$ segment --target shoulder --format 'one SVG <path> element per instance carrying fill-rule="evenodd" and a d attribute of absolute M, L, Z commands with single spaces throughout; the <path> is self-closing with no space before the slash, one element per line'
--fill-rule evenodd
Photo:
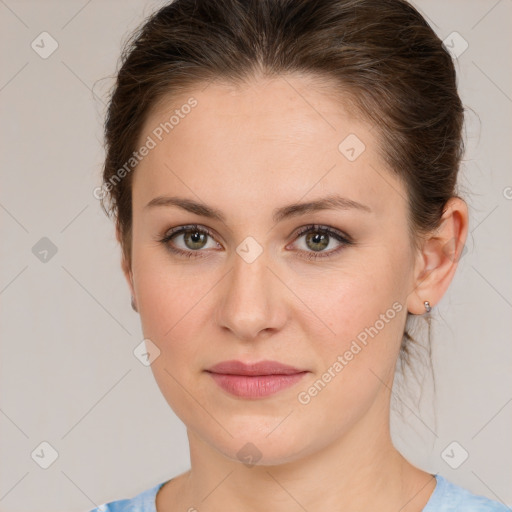
<path fill-rule="evenodd" d="M 158 491 L 166 482 L 162 482 L 150 488 L 143 491 L 131 498 L 127 498 L 108 502 L 88 511 L 89 512 L 156 512 L 156 495 Z"/>
<path fill-rule="evenodd" d="M 493 500 L 483 496 L 474 494 L 467 489 L 457 485 L 446 479 L 440 475 L 436 475 L 437 485 L 429 501 L 422 512 L 512 512 L 512 510 L 501 502 Z"/>

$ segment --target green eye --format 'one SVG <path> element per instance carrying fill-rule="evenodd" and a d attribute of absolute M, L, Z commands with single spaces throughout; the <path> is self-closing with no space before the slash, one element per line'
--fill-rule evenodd
<path fill-rule="evenodd" d="M 200 249 L 205 248 L 207 237 L 213 238 L 212 232 L 197 225 L 180 226 L 172 230 L 160 241 L 173 253 L 191 258 L 204 256 L 195 253 L 201 253 Z M 182 234 L 185 245 L 191 250 L 180 249 L 170 242 Z"/>
<path fill-rule="evenodd" d="M 346 235 L 330 227 L 318 225 L 310 225 L 301 229 L 296 236 L 299 238 L 306 235 L 305 241 L 306 247 L 312 249 L 312 252 L 306 251 L 299 251 L 308 259 L 328 258 L 338 253 L 346 246 L 353 245 L 353 241 Z M 341 246 L 337 248 L 326 252 L 324 249 L 329 246 L 331 239 L 335 239 Z"/>
<path fill-rule="evenodd" d="M 305 235 L 306 250 L 299 250 L 302 256 L 308 259 L 317 259 L 330 257 L 338 253 L 345 247 L 354 244 L 351 238 L 339 231 L 327 226 L 315 225 L 307 225 L 295 234 L 297 240 Z M 203 250 L 207 244 L 208 237 L 214 239 L 213 233 L 206 228 L 194 224 L 174 228 L 169 232 L 159 241 L 165 245 L 172 253 L 189 258 L 196 258 L 205 257 Z M 332 239 L 336 240 L 341 246 L 329 251 L 325 251 Z M 180 236 L 183 236 L 183 242 L 185 249 L 177 247 L 173 241 Z M 214 241 L 216 248 L 221 245 Z"/>

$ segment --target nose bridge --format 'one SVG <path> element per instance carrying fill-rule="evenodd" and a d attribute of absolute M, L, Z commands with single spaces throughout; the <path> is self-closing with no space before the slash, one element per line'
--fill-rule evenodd
<path fill-rule="evenodd" d="M 220 311 L 218 312 L 220 325 L 229 328 L 238 338 L 251 339 L 258 335 L 261 330 L 278 327 L 280 311 L 276 278 L 267 266 L 271 265 L 268 254 L 254 239 L 246 240 L 237 247 L 236 254 L 233 254 L 233 266 L 223 289 L 223 297 L 219 304 Z"/>

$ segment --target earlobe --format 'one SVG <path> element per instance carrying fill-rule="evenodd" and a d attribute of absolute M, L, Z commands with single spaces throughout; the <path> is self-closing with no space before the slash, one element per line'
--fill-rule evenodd
<path fill-rule="evenodd" d="M 138 312 L 138 309 L 136 303 L 135 298 L 132 294 L 131 299 L 131 305 L 132 309 L 136 312 Z"/>
<path fill-rule="evenodd" d="M 418 256 L 418 260 L 413 287 L 407 298 L 407 308 L 410 313 L 420 315 L 427 312 L 429 305 L 431 309 L 439 302 L 451 283 L 463 252 L 468 230 L 468 212 L 466 203 L 458 197 L 452 197 L 446 204 L 440 226 L 425 240 Z M 426 300 L 429 304 L 425 305 Z"/>

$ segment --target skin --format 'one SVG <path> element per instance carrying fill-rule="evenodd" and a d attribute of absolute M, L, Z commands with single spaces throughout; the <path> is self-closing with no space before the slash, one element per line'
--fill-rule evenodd
<path fill-rule="evenodd" d="M 161 351 L 151 366 L 157 383 L 169 405 L 186 425 L 190 447 L 191 469 L 165 484 L 156 497 L 157 512 L 196 509 L 202 512 L 223 510 L 258 511 L 337 510 L 421 511 L 435 488 L 435 477 L 409 463 L 392 445 L 389 426 L 391 389 L 407 312 L 423 315 L 425 299 L 434 307 L 446 291 L 456 271 L 458 257 L 446 250 L 456 241 L 459 254 L 467 236 L 468 214 L 465 202 L 455 197 L 448 202 L 440 228 L 426 237 L 419 251 L 413 247 L 407 228 L 408 209 L 404 185 L 391 173 L 378 152 L 378 132 L 368 123 L 349 114 L 334 97 L 318 90 L 306 76 L 293 75 L 271 79 L 257 78 L 240 87 L 212 82 L 159 105 L 146 120 L 139 144 L 192 95 L 199 103 L 139 164 L 133 177 L 133 236 L 131 261 L 122 260 L 123 270 L 140 314 L 143 332 Z M 276 360 L 310 372 L 296 385 L 264 399 L 251 400 L 234 397 L 222 390 L 204 370 L 221 361 L 232 359 L 253 362 L 265 359 Z M 373 325 L 396 301 L 403 307 L 307 405 L 296 398 L 324 374 L 364 328 Z M 369 206 L 371 213 L 353 209 L 310 212 L 275 223 L 272 219 L 274 209 L 292 203 L 314 200 L 334 193 Z M 309 223 L 332 227 L 350 235 L 355 244 L 343 246 L 331 236 L 322 251 L 333 256 L 311 261 L 302 256 L 318 247 L 295 232 Z M 181 196 L 210 205 L 225 214 L 225 223 L 173 207 L 144 208 L 151 199 L 163 195 Z M 179 234 L 169 245 L 203 255 L 194 259 L 172 254 L 160 240 L 172 228 L 194 223 L 213 231 L 215 236 L 196 244 Z M 357 160 L 350 162 L 337 147 L 352 132 L 367 146 Z M 264 250 L 251 264 L 238 255 L 235 249 L 250 235 Z M 236 454 L 248 441 L 256 446 L 262 457 L 250 468 Z"/>

